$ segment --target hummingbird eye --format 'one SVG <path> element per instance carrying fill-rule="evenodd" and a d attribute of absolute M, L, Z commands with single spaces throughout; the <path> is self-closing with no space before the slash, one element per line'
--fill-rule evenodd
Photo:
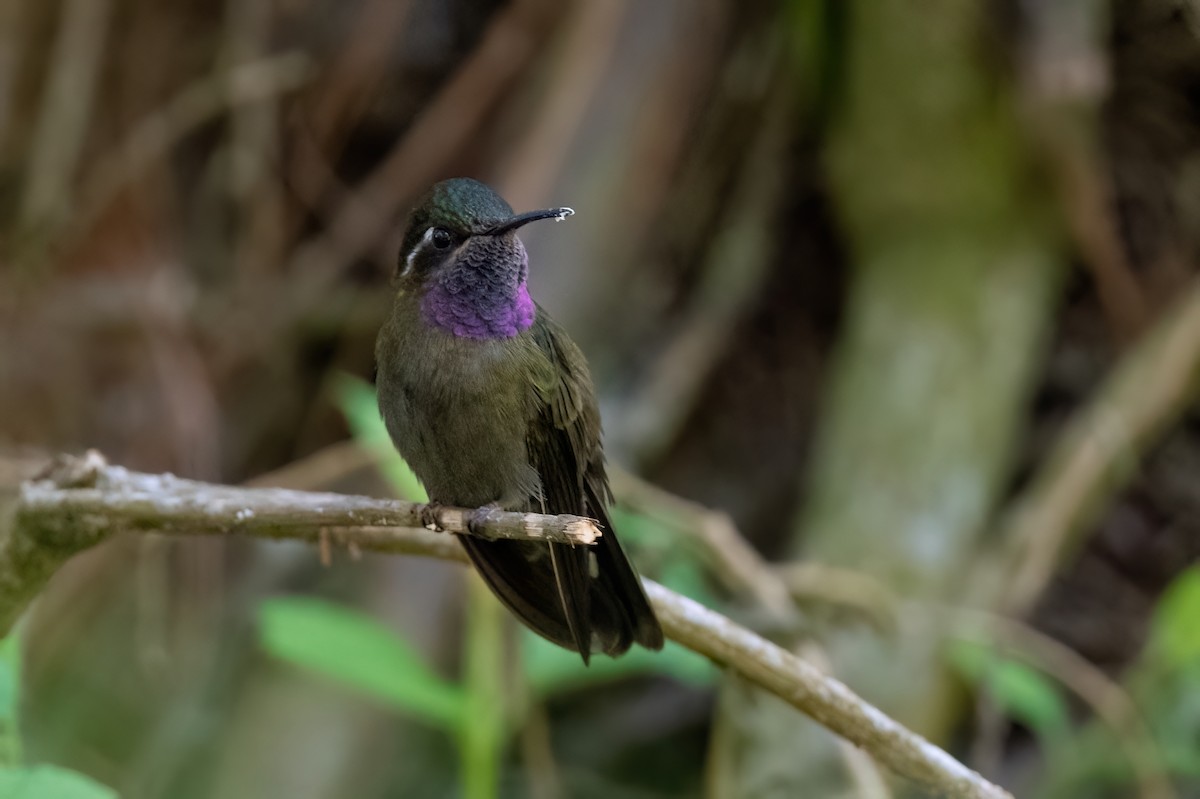
<path fill-rule="evenodd" d="M 451 246 L 453 239 L 453 235 L 449 230 L 440 227 L 436 227 L 431 230 L 430 239 L 433 245 L 436 249 L 443 250 Z"/>

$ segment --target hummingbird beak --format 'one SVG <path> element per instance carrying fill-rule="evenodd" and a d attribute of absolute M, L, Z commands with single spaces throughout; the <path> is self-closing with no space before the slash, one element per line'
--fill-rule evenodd
<path fill-rule="evenodd" d="M 514 216 L 485 231 L 484 235 L 495 236 L 502 235 L 531 222 L 552 218 L 559 222 L 575 213 L 573 209 L 566 207 L 533 211 Z"/>

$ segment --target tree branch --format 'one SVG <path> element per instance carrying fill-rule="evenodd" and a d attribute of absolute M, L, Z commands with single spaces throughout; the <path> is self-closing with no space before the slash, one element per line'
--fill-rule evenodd
<path fill-rule="evenodd" d="M 924 738 L 906 728 L 857 696 L 847 686 L 817 669 L 809 663 L 713 611 L 650 580 L 643 581 L 667 637 L 719 663 L 735 669 L 751 681 L 799 709 L 818 723 L 870 753 L 874 758 L 896 772 L 950 797 L 1011 798 L 1005 790 L 991 784 Z"/>
<path fill-rule="evenodd" d="M 445 531 L 502 538 L 588 544 L 600 534 L 591 520 L 570 516 L 551 516 L 494 511 L 477 514 L 474 510 L 333 494 L 220 486 L 160 475 L 140 474 L 106 464 L 96 452 L 81 458 L 62 458 L 44 477 L 23 484 L 9 525 L 0 526 L 0 635 L 6 632 L 53 574 L 71 556 L 119 532 L 222 535 L 239 534 L 314 542 L 331 541 L 364 550 L 413 554 L 463 561 L 463 552 L 450 537 L 423 529 L 428 522 Z M 929 742 L 897 723 L 812 665 L 716 613 L 647 579 L 644 584 L 668 637 L 722 665 L 733 668 L 901 774 L 947 796 L 968 799 L 1013 799 L 1006 791 L 990 783 Z"/>
<path fill-rule="evenodd" d="M 1018 616 L 1028 611 L 1065 558 L 1078 547 L 1099 511 L 1136 473 L 1139 460 L 1192 405 L 1200 378 L 1200 280 L 1195 280 L 1167 314 L 1127 352 L 1089 402 L 1072 419 L 1019 499 L 1014 503 L 993 538 L 1011 549 L 1005 558 L 1013 565 L 999 594 L 1008 615 Z"/>
<path fill-rule="evenodd" d="M 461 548 L 449 536 L 437 536 L 428 531 L 478 535 L 483 538 L 533 540 L 581 545 L 591 544 L 602 534 L 593 520 L 568 515 L 558 516 L 460 508 L 336 494 L 273 489 L 252 489 L 209 484 L 163 475 L 140 474 L 107 464 L 97 452 L 81 458 L 62 458 L 41 478 L 22 485 L 10 534 L 0 539 L 0 636 L 6 634 L 26 606 L 65 559 L 120 532 L 150 532 L 169 535 L 249 535 L 262 538 L 294 539 L 317 543 L 335 542 L 357 549 L 462 559 Z"/>

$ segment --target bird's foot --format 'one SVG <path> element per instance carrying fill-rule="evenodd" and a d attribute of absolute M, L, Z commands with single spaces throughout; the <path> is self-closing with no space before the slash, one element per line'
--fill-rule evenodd
<path fill-rule="evenodd" d="M 434 501 L 430 501 L 423 506 L 420 513 L 420 520 L 423 527 L 435 532 L 445 532 L 440 524 L 438 518 L 444 505 Z"/>
<path fill-rule="evenodd" d="M 484 529 L 487 522 L 491 520 L 495 515 L 504 512 L 500 503 L 493 502 L 474 510 L 467 520 L 467 530 L 473 536 L 489 540 L 495 539 L 490 535 Z"/>

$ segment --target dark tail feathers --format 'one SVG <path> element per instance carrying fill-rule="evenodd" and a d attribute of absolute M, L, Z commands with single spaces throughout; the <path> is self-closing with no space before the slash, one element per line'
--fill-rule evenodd
<path fill-rule="evenodd" d="M 624 553 L 604 512 L 595 514 L 603 524 L 604 534 L 593 547 L 502 540 L 489 541 L 469 536 L 459 538 L 477 570 L 504 605 L 534 631 L 558 645 L 581 654 L 586 664 L 592 651 L 601 651 L 614 657 L 626 652 L 634 642 L 655 651 L 663 646 L 663 634 L 634 569 Z M 595 569 L 588 559 L 595 555 Z M 604 507 L 596 501 L 592 507 Z"/>

